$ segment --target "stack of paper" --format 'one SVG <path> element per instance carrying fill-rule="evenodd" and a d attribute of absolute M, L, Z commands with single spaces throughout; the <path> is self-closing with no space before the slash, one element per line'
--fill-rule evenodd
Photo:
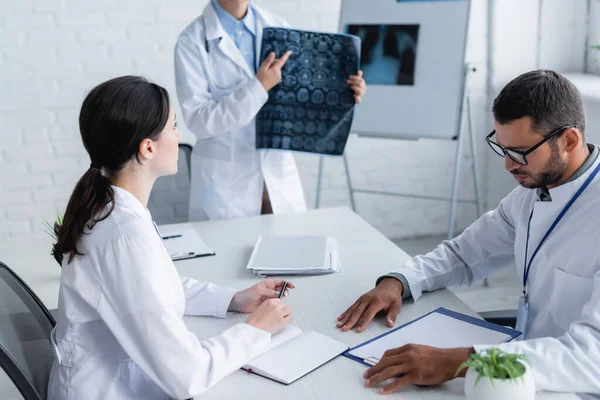
<path fill-rule="evenodd" d="M 320 275 L 338 272 L 337 247 L 337 241 L 333 238 L 325 236 L 303 236 L 299 237 L 285 236 L 259 236 L 246 269 L 248 269 L 261 276 L 309 275 Z"/>

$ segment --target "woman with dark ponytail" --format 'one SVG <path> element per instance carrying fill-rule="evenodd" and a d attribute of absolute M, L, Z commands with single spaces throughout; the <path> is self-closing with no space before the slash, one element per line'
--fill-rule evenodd
<path fill-rule="evenodd" d="M 146 206 L 152 186 L 158 177 L 176 173 L 179 134 L 166 89 L 139 77 L 126 76 L 107 81 L 93 89 L 84 100 L 79 119 L 82 140 L 91 160 L 90 167 L 77 184 L 69 201 L 62 224 L 54 226 L 57 237 L 52 253 L 62 266 L 57 323 L 52 336 L 57 357 L 50 377 L 49 399 L 146 399 L 189 398 L 201 393 L 270 347 L 271 335 L 291 321 L 291 309 L 277 299 L 283 281 L 267 280 L 241 291 L 179 277 Z M 182 315 L 208 315 L 224 318 L 228 310 L 251 313 L 247 320 L 206 341 L 200 341 L 185 328 Z"/>

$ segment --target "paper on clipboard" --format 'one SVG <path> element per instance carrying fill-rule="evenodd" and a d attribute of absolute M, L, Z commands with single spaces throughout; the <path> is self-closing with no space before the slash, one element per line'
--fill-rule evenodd
<path fill-rule="evenodd" d="M 409 344 L 425 345 L 440 348 L 451 348 L 470 347 L 483 344 L 498 344 L 509 341 L 520 335 L 520 332 L 445 309 L 439 308 L 431 313 L 362 344 L 348 351 L 345 355 L 358 361 L 368 364 L 376 363 L 387 350 L 400 347 Z"/>
<path fill-rule="evenodd" d="M 177 230 L 171 231 L 162 235 L 163 241 L 171 258 L 173 261 L 215 255 L 215 253 L 213 249 L 209 247 L 193 228 L 184 228 Z"/>

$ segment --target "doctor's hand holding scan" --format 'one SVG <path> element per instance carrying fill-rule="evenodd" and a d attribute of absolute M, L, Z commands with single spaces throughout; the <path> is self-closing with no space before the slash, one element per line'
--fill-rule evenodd
<path fill-rule="evenodd" d="M 275 53 L 271 52 L 263 62 L 259 68 L 256 76 L 261 83 L 267 92 L 271 89 L 281 81 L 282 74 L 281 70 L 287 61 L 292 52 L 288 50 L 281 58 L 277 59 L 275 57 Z"/>
<path fill-rule="evenodd" d="M 255 1 L 239 0 L 210 0 L 201 15 L 187 26 L 180 35 L 175 46 L 175 77 L 177 93 L 185 124 L 196 138 L 191 158 L 190 206 L 189 221 L 239 218 L 268 214 L 301 212 L 307 209 L 303 188 L 293 155 L 287 151 L 256 150 L 256 116 L 269 98 L 268 92 L 281 80 L 281 69 L 289 56 L 289 52 L 277 59 L 274 53 L 259 66 L 263 28 L 270 26 L 289 26 L 284 20 L 263 9 Z"/>
<path fill-rule="evenodd" d="M 199 17 L 190 23 L 179 35 L 174 52 L 175 79 L 178 99 L 186 126 L 196 138 L 191 157 L 190 203 L 189 221 L 241 218 L 273 213 L 277 214 L 299 212 L 307 210 L 303 189 L 294 156 L 289 151 L 256 149 L 256 116 L 269 99 L 268 92 L 281 80 L 281 69 L 290 53 L 286 53 L 278 60 L 273 53 L 259 66 L 264 27 L 290 27 L 286 21 L 264 9 L 256 1 L 240 0 L 210 0 Z M 367 88 L 360 71 L 357 76 L 351 76 L 347 83 L 353 90 L 357 104 Z"/>
<path fill-rule="evenodd" d="M 191 398 L 199 395 L 270 347 L 272 334 L 291 322 L 292 309 L 276 298 L 283 288 L 283 281 L 268 280 L 241 291 L 188 278 L 180 277 L 147 208 L 148 199 L 156 178 L 177 173 L 179 132 L 167 90 L 141 77 L 125 76 L 112 79 L 97 86 L 87 95 L 81 108 L 79 123 L 83 143 L 91 161 L 90 166 L 74 188 L 61 225 L 54 226 L 57 239 L 51 254 L 62 264 L 57 321 L 51 339 L 56 356 L 52 369 L 48 390 L 48 399 L 142 399 Z M 246 323 L 237 323 L 216 336 L 199 338 L 186 327 L 182 316 L 209 316 L 226 319 L 228 309 L 251 313 Z"/>
<path fill-rule="evenodd" d="M 366 387 L 373 388 L 383 385 L 380 392 L 389 393 L 409 385 L 434 385 L 453 378 L 458 366 L 472 355 L 496 347 L 505 352 L 525 355 L 531 365 L 536 388 L 540 390 L 600 395 L 600 258 L 598 254 L 600 223 L 600 148 L 586 141 L 586 119 L 581 92 L 565 77 L 551 70 L 536 70 L 517 76 L 503 88 L 493 103 L 494 130 L 484 138 L 494 154 L 504 158 L 504 169 L 513 176 L 517 185 L 500 203 L 497 208 L 486 213 L 454 239 L 445 241 L 428 254 L 416 256 L 393 271 L 377 279 L 375 288 L 363 295 L 339 317 L 338 327 L 344 331 L 352 330 L 363 331 L 379 310 L 387 314 L 387 326 L 392 327 L 403 299 L 417 301 L 424 293 L 452 286 L 468 286 L 505 268 L 516 268 L 523 295 L 514 302 L 520 304 L 516 314 L 516 329 L 522 333 L 521 340 L 494 345 L 475 345 L 463 348 L 443 349 L 413 344 L 389 350 L 383 358 L 364 375 Z"/>
<path fill-rule="evenodd" d="M 366 91 L 366 83 L 363 77 L 363 71 L 359 70 L 357 75 L 351 75 L 347 82 L 354 92 L 355 103 L 360 104 L 364 95 Z"/>

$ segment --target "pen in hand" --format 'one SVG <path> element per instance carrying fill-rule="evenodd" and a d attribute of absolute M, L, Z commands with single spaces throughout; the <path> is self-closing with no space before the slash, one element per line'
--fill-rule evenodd
<path fill-rule="evenodd" d="M 285 291 L 287 287 L 287 281 L 284 281 L 283 284 L 282 289 L 280 291 L 279 295 L 279 299 L 282 299 L 285 293 Z"/>

